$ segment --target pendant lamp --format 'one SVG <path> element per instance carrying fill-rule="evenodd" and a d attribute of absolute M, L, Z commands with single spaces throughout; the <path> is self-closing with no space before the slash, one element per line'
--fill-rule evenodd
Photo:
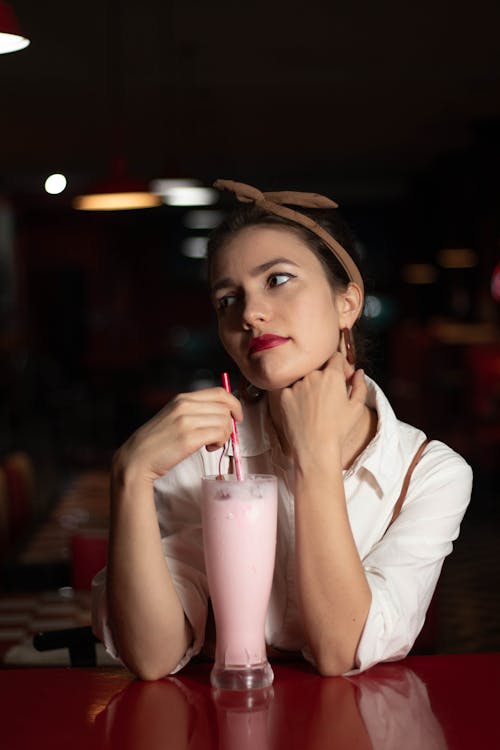
<path fill-rule="evenodd" d="M 130 176 L 127 170 L 126 161 L 122 158 L 116 158 L 113 165 L 110 176 L 91 187 L 87 193 L 74 197 L 73 207 L 79 210 L 100 211 L 127 210 L 156 207 L 162 204 L 161 197 L 151 192 L 148 184 Z"/>
<path fill-rule="evenodd" d="M 26 47 L 30 44 L 30 40 L 23 35 L 14 12 L 8 3 L 0 0 L 0 54 L 4 54 L 20 50 Z"/>
<path fill-rule="evenodd" d="M 151 191 L 148 184 L 131 176 L 124 155 L 126 151 L 126 140 L 124 126 L 126 119 L 124 111 L 125 92 L 123 88 L 125 79 L 122 68 L 125 49 L 124 45 L 122 0 L 107 0 L 106 9 L 108 42 L 106 46 L 107 54 L 107 77 L 109 108 L 109 128 L 107 139 L 113 146 L 111 171 L 105 179 L 90 186 L 86 193 L 75 197 L 73 207 L 79 210 L 96 211 L 118 211 L 156 207 L 162 204 L 161 197 Z"/>

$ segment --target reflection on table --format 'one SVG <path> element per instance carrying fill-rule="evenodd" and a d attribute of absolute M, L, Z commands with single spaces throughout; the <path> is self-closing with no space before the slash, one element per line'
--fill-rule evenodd
<path fill-rule="evenodd" d="M 313 750 L 329 747 L 364 750 L 403 747 L 407 750 L 446 749 L 447 745 L 440 725 L 432 711 L 425 685 L 411 669 L 397 665 L 380 678 L 363 675 L 355 679 L 315 679 L 299 690 L 297 680 L 277 681 L 272 689 L 243 693 L 223 691 L 200 692 L 199 687 L 191 687 L 184 681 L 174 678 L 146 685 L 134 682 L 113 698 L 96 720 L 99 733 L 105 744 L 131 750 L 141 745 L 152 749 L 163 748 L 166 737 L 179 750 L 191 748 L 219 748 L 223 750 L 270 750 L 274 748 L 305 748 Z"/>
<path fill-rule="evenodd" d="M 352 678 L 321 678 L 303 663 L 275 664 L 275 683 L 269 690 L 244 693 L 213 691 L 209 683 L 210 664 L 192 664 L 176 676 L 150 683 L 137 681 L 124 671 L 97 669 L 31 669 L 3 670 L 0 674 L 3 746 L 12 750 L 37 746 L 41 738 L 53 748 L 96 748 L 202 750 L 268 750 L 297 748 L 311 750 L 326 748 L 449 750 L 474 747 L 500 747 L 500 730 L 495 718 L 500 690 L 500 654 L 475 654 L 454 656 L 412 657 L 400 663 L 381 665 Z"/>

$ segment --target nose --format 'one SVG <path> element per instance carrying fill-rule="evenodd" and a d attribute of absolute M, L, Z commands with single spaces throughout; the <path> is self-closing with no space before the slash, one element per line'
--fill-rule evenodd
<path fill-rule="evenodd" d="M 261 323 L 269 320 L 271 316 L 271 309 L 269 303 L 263 299 L 262 295 L 247 295 L 244 302 L 242 313 L 242 320 L 243 328 L 246 330 L 250 329 Z"/>

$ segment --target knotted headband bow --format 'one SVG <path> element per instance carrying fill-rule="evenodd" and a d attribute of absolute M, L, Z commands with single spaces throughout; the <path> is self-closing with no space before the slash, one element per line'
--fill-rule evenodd
<path fill-rule="evenodd" d="M 358 285 L 364 294 L 364 285 L 359 269 L 351 257 L 338 241 L 325 229 L 307 215 L 289 208 L 286 204 L 308 208 L 319 208 L 326 209 L 337 208 L 338 204 L 326 197 L 315 193 L 310 193 L 290 191 L 270 192 L 263 192 L 256 188 L 247 184 L 218 178 L 214 183 L 215 188 L 232 192 L 240 202 L 253 202 L 267 212 L 288 219 L 305 227 L 317 235 L 328 247 L 333 253 L 345 271 L 349 279 Z"/>

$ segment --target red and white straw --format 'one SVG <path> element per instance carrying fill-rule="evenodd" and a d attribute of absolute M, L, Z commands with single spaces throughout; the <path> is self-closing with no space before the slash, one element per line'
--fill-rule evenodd
<path fill-rule="evenodd" d="M 233 450 L 234 463 L 236 476 L 238 480 L 243 480 L 244 478 L 242 467 L 238 435 L 235 419 L 232 417 L 232 426 L 231 439 Z M 231 387 L 228 372 L 222 372 L 222 384 L 227 393 L 231 393 Z"/>

